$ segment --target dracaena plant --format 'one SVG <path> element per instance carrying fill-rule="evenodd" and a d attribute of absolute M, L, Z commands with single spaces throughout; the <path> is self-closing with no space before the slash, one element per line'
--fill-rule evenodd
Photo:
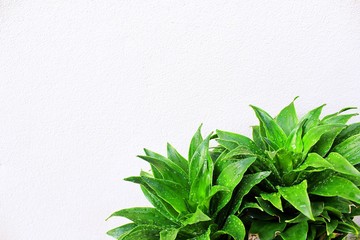
<path fill-rule="evenodd" d="M 360 163 L 360 123 L 347 124 L 348 120 L 358 114 L 345 114 L 351 107 L 320 118 L 323 105 L 312 110 L 299 120 L 293 101 L 274 118 L 260 108 L 251 105 L 259 121 L 259 126 L 253 126 L 253 139 L 239 134 L 218 130 L 203 139 L 200 126 L 191 140 L 187 159 L 182 156 L 168 143 L 166 157 L 145 148 L 145 154 L 138 157 L 150 163 L 151 172 L 141 172 L 140 176 L 128 178 L 125 180 L 139 184 L 144 194 L 154 207 L 141 207 L 120 210 L 110 215 L 128 218 L 132 222 L 109 231 L 109 235 L 122 240 L 154 239 L 169 240 L 183 239 L 206 240 L 218 239 L 251 240 L 266 240 L 277 239 L 290 240 L 341 239 L 346 238 L 348 234 L 359 235 L 360 228 L 352 219 L 360 213 L 360 174 L 358 170 Z M 209 147 L 209 141 L 216 141 L 216 147 Z"/>

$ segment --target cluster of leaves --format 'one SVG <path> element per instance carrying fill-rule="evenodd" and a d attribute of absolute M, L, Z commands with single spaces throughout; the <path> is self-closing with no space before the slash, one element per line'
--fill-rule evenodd
<path fill-rule="evenodd" d="M 323 105 L 312 110 L 299 120 L 293 101 L 274 118 L 260 108 L 251 105 L 259 121 L 259 126 L 253 126 L 253 139 L 239 134 L 218 130 L 203 139 L 200 126 L 191 141 L 187 160 L 180 155 L 173 146 L 167 144 L 167 157 L 145 149 L 145 155 L 138 156 L 151 164 L 151 173 L 142 171 L 139 176 L 124 179 L 139 184 L 145 196 L 155 208 L 141 207 L 119 210 L 109 217 L 118 216 L 127 218 L 133 222 L 108 231 L 109 235 L 122 240 L 162 240 L 191 239 L 195 240 L 226 239 L 243 240 L 241 239 L 262 240 L 280 239 L 287 240 L 343 239 L 350 233 L 359 236 L 360 228 L 352 219 L 360 213 L 360 174 L 358 170 L 360 165 L 360 123 L 347 125 L 348 120 L 356 114 L 343 114 L 352 108 L 347 108 L 333 114 L 320 118 Z M 209 147 L 209 142 L 214 140 L 218 143 L 216 147 Z"/>

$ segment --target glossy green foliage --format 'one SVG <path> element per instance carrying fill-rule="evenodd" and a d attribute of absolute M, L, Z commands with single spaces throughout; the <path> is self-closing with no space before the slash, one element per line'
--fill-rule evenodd
<path fill-rule="evenodd" d="M 292 240 L 343 239 L 348 233 L 359 236 L 360 228 L 352 219 L 360 214 L 360 123 L 346 124 L 357 113 L 346 113 L 356 108 L 345 108 L 335 113 L 320 117 L 325 105 L 314 108 L 302 117 L 298 116 L 295 107 L 295 99 L 274 117 L 259 107 L 251 106 L 260 124 L 252 127 L 252 139 L 237 133 L 219 130 L 203 138 L 200 125 L 191 140 L 187 157 L 182 156 L 172 145 L 168 144 L 166 157 L 144 148 L 145 155 L 137 156 L 151 165 L 151 172 L 141 172 L 139 176 L 124 179 L 140 185 L 142 191 L 153 207 L 138 207 L 120 210 L 109 216 L 126 218 L 132 222 L 109 231 L 108 235 L 120 240 L 144 240 L 149 239 L 172 240 L 240 240 L 244 239 L 257 240 Z"/>

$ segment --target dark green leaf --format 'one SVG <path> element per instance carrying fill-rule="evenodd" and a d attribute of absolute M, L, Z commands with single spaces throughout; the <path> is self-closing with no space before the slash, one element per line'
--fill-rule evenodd
<path fill-rule="evenodd" d="M 245 228 L 242 222 L 238 217 L 234 215 L 230 215 L 227 219 L 223 228 L 219 231 L 215 233 L 212 237 L 215 238 L 222 235 L 227 235 L 231 236 L 234 240 L 243 240 L 245 236 Z"/>
<path fill-rule="evenodd" d="M 302 222 L 290 227 L 284 232 L 279 235 L 285 240 L 307 240 L 308 224 L 307 222 Z"/>
<path fill-rule="evenodd" d="M 278 187 L 278 190 L 282 197 L 298 210 L 310 219 L 313 220 L 314 218 L 313 216 L 309 198 L 307 191 L 307 181 L 305 180 L 298 185 L 294 185 L 289 187 Z"/>
<path fill-rule="evenodd" d="M 284 230 L 287 224 L 283 222 L 281 223 L 266 221 L 255 220 L 253 221 L 252 222 L 251 227 L 249 231 L 249 239 L 250 239 L 273 240 L 276 236 Z"/>

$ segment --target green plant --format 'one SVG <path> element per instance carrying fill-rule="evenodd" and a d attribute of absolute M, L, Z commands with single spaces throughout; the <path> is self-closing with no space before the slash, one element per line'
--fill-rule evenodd
<path fill-rule="evenodd" d="M 150 163 L 152 172 L 142 172 L 136 177 L 130 177 L 125 180 L 139 184 L 144 194 L 154 208 L 147 207 L 124 209 L 114 213 L 109 217 L 118 216 L 127 218 L 133 222 L 108 231 L 109 235 L 121 240 L 156 239 L 166 240 L 185 239 L 203 240 L 210 239 L 240 239 L 262 240 L 279 239 L 288 240 L 343 239 L 349 234 L 359 235 L 360 228 L 352 219 L 360 213 L 360 174 L 358 170 L 360 165 L 360 123 L 347 125 L 348 120 L 356 114 L 343 114 L 352 108 L 346 108 L 336 113 L 320 118 L 323 105 L 312 110 L 299 120 L 292 101 L 274 118 L 260 108 L 251 105 L 259 121 L 259 126 L 253 126 L 253 139 L 239 134 L 218 130 L 203 139 L 200 126 L 191 141 L 187 160 L 182 156 L 168 143 L 167 148 L 167 158 L 145 148 L 145 154 L 138 157 Z M 214 147 L 209 147 L 209 142 L 215 140 L 218 144 Z"/>

